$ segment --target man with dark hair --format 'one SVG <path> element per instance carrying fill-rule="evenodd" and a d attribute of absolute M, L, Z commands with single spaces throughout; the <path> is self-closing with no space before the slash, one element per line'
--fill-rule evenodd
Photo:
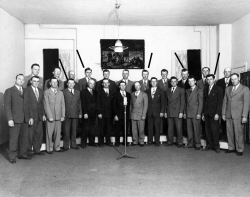
<path fill-rule="evenodd" d="M 72 77 L 67 80 L 67 88 L 63 90 L 64 97 L 65 103 L 65 120 L 63 125 L 64 127 L 64 141 L 63 146 L 65 151 L 69 150 L 69 145 L 71 149 L 76 149 L 78 150 L 79 148 L 76 143 L 76 136 L 78 125 L 78 119 L 83 117 L 82 116 L 82 109 L 81 104 L 80 91 L 74 88 L 75 86 L 75 81 Z"/>
<path fill-rule="evenodd" d="M 178 80 L 176 77 L 171 77 L 170 82 L 171 80 L 171 88 L 167 89 L 166 94 L 166 109 L 165 118 L 167 118 L 168 122 L 168 127 L 167 142 L 166 146 L 167 146 L 173 145 L 174 131 L 176 127 L 177 134 L 177 138 L 176 143 L 177 141 L 177 147 L 180 148 L 183 146 L 182 122 L 182 120 L 184 112 L 185 98 L 185 94 L 184 89 L 177 86 Z"/>
<path fill-rule="evenodd" d="M 188 69 L 184 68 L 181 73 L 182 79 L 178 81 L 178 82 L 177 86 L 183 88 L 184 88 L 184 90 L 191 88 L 190 87 L 188 81 L 189 72 Z"/>
<path fill-rule="evenodd" d="M 126 92 L 126 82 L 125 82 L 121 80 L 118 85 L 118 86 L 120 89 L 120 91 L 117 91 L 114 95 L 114 99 L 113 106 L 115 125 L 116 129 L 115 134 L 115 146 L 118 147 L 119 147 L 120 143 L 120 138 L 122 132 L 123 139 L 123 143 L 125 143 L 125 133 L 124 128 L 125 124 L 124 123 L 124 119 L 126 118 L 126 134 L 128 130 L 129 113 L 131 96 L 130 93 Z M 127 100 L 126 111 L 126 116 L 125 118 L 124 115 L 124 101 Z"/>
<path fill-rule="evenodd" d="M 4 105 L 9 128 L 9 159 L 10 163 L 16 163 L 16 157 L 18 156 L 19 159 L 32 159 L 27 155 L 28 133 L 28 124 L 31 125 L 33 124 L 33 113 L 29 106 L 29 99 L 28 95 L 27 90 L 22 87 L 24 82 L 24 78 L 23 74 L 18 74 L 16 77 L 15 85 L 5 91 L 4 98 Z"/>
<path fill-rule="evenodd" d="M 243 129 L 244 125 L 247 121 L 247 119 L 249 111 L 249 88 L 241 84 L 240 81 L 239 75 L 236 73 L 234 73 L 230 76 L 233 86 L 227 86 L 223 102 L 222 113 L 222 119 L 227 122 L 227 128 L 228 146 L 228 150 L 226 150 L 226 153 L 231 153 L 237 151 L 237 156 L 241 156 L 243 155 L 244 147 L 244 138 Z"/>
<path fill-rule="evenodd" d="M 149 74 L 148 70 L 143 70 L 142 73 L 142 80 L 139 81 L 141 87 L 140 90 L 144 92 L 145 91 L 150 88 L 151 84 L 150 85 L 150 80 L 148 79 L 149 75 Z"/>
<path fill-rule="evenodd" d="M 43 121 L 47 121 L 44 113 L 43 100 L 43 93 L 42 89 L 39 88 L 40 78 L 37 76 L 33 76 L 30 81 L 31 85 L 32 86 L 27 87 L 27 90 L 29 98 L 29 106 L 33 113 L 33 117 L 34 121 L 33 125 L 30 125 L 28 129 L 28 135 L 29 139 L 28 144 L 28 154 L 31 155 L 35 154 L 36 155 L 45 155 L 43 154 L 45 153 L 40 151 L 42 145 L 43 133 Z M 33 146 L 33 151 L 32 149 Z"/>
<path fill-rule="evenodd" d="M 97 109 L 99 128 L 99 135 L 98 137 L 99 147 L 103 147 L 104 143 L 104 138 L 105 136 L 107 146 L 112 146 L 110 138 L 111 136 L 112 113 L 112 108 L 114 93 L 115 90 L 111 88 L 109 88 L 110 84 L 109 81 L 111 81 L 107 78 L 105 78 L 101 81 L 103 82 L 102 86 L 97 93 Z"/>
<path fill-rule="evenodd" d="M 70 70 L 68 73 L 68 79 L 73 79 L 75 84 L 74 87 L 74 89 L 78 90 L 79 92 L 80 90 L 79 84 L 76 82 L 75 74 L 75 71 L 74 70 Z M 68 86 L 68 81 L 67 79 L 64 83 L 64 87 L 67 88 Z"/>
<path fill-rule="evenodd" d="M 94 147 L 98 146 L 95 144 L 95 124 L 97 109 L 97 94 L 95 90 L 94 91 L 95 84 L 95 80 L 93 79 L 89 79 L 87 83 L 87 88 L 82 90 L 80 94 L 81 96 L 82 109 L 83 117 L 83 125 L 81 141 L 81 146 L 83 149 L 86 148 L 87 142 L 87 136 L 89 140 L 89 146 L 94 146 Z"/>
<path fill-rule="evenodd" d="M 64 83 L 61 79 L 60 81 L 61 69 L 58 67 L 56 67 L 52 73 L 53 73 L 53 77 L 57 79 L 58 83 L 57 87 L 58 86 L 57 90 L 58 88 L 58 90 L 62 90 L 66 87 L 64 87 Z M 52 86 L 50 85 L 51 79 L 47 79 L 45 82 L 44 86 L 44 90 L 46 90 L 50 88 Z"/>
<path fill-rule="evenodd" d="M 114 93 L 117 89 L 116 83 L 110 79 L 109 80 L 110 75 L 110 71 L 106 69 L 104 70 L 103 71 L 103 79 L 98 81 L 96 84 L 96 89 L 97 93 L 100 89 L 103 89 L 103 80 L 106 79 L 108 80 L 109 86 L 109 90 L 110 90 Z"/>
<path fill-rule="evenodd" d="M 160 146 L 160 125 L 161 119 L 164 115 L 165 107 L 165 98 L 164 93 L 161 89 L 157 87 L 157 79 L 156 77 L 152 77 L 151 80 L 151 88 L 146 90 L 145 93 L 147 93 L 148 97 L 148 109 L 147 113 L 148 127 L 148 145 L 152 145 L 153 143 L 153 132 L 155 128 L 155 144 L 156 146 Z"/>
<path fill-rule="evenodd" d="M 65 102 L 63 94 L 58 88 L 58 82 L 57 78 L 53 77 L 49 80 L 50 88 L 44 91 L 44 109 L 47 121 L 46 122 L 47 127 L 46 130 L 46 149 L 48 154 L 52 154 L 53 152 L 53 147 L 56 152 L 62 152 L 64 151 L 60 149 L 61 127 L 63 120 L 64 122 L 65 116 Z M 54 138 L 54 142 L 53 144 L 53 140 Z"/>
<path fill-rule="evenodd" d="M 199 89 L 196 85 L 196 81 L 194 77 L 193 76 L 189 76 L 188 80 L 189 80 L 190 89 L 186 90 L 186 96 L 187 100 L 184 118 L 187 118 L 187 122 L 188 140 L 188 148 L 193 148 L 195 144 L 195 150 L 200 150 L 201 143 L 200 132 L 200 122 L 202 113 L 203 105 L 203 89 Z M 193 137 L 194 134 L 194 139 Z"/>
<path fill-rule="evenodd" d="M 201 89 L 203 89 L 205 88 L 203 87 L 208 85 L 206 78 L 207 75 L 210 74 L 210 68 L 206 67 L 203 67 L 202 70 L 202 77 L 203 75 L 202 79 L 198 80 L 197 83 L 197 87 Z"/>
<path fill-rule="evenodd" d="M 40 71 L 40 65 L 36 63 L 34 63 L 33 65 L 32 63 L 31 70 L 31 74 L 25 77 L 25 81 L 23 85 L 23 88 L 27 88 L 26 87 L 31 85 L 30 81 L 33 76 L 37 76 L 39 77 L 39 83 L 38 87 L 42 89 L 43 89 L 43 78 L 39 76 L 38 76 Z"/>
<path fill-rule="evenodd" d="M 88 68 L 85 69 L 85 77 L 79 80 L 78 82 L 80 89 L 80 91 L 87 89 L 88 85 L 88 81 L 91 79 L 94 80 L 94 86 L 96 83 L 96 79 L 91 77 L 92 75 L 92 69 L 88 67 Z M 95 86 L 93 88 L 95 91 Z"/>
<path fill-rule="evenodd" d="M 126 83 L 126 89 L 125 91 L 129 93 L 132 93 L 133 90 L 132 90 L 134 82 L 129 80 L 128 78 L 129 76 L 129 71 L 128 69 L 124 69 L 122 72 L 122 77 L 124 78 L 116 82 L 117 87 L 118 86 L 117 90 L 119 91 L 119 84 L 122 80 L 123 81 Z"/>
<path fill-rule="evenodd" d="M 205 121 L 206 142 L 206 146 L 205 150 L 208 151 L 206 150 L 214 149 L 216 153 L 220 153 L 219 138 L 219 118 L 221 115 L 223 99 L 223 94 L 222 90 L 219 86 L 215 85 L 215 76 L 212 74 L 208 74 L 206 77 L 208 85 L 204 89 L 203 96 L 204 94 L 203 111 L 203 115 L 202 120 Z"/>

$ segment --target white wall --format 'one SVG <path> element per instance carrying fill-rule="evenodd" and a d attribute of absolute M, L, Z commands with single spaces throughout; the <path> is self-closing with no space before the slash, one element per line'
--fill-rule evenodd
<path fill-rule="evenodd" d="M 20 73 L 24 73 L 25 66 L 24 63 L 24 26 L 22 23 L 2 9 L 0 7 L 0 52 L 0 69 L 1 73 L 0 94 L 0 144 L 7 140 L 8 134 L 8 130 L 3 103 L 3 94 L 6 89 L 14 85 L 15 76 Z"/>
<path fill-rule="evenodd" d="M 249 70 L 250 66 L 249 68 L 250 60 L 250 14 L 248 14 L 234 23 L 233 22 L 232 29 L 232 67 L 236 67 L 245 65 L 247 61 L 248 67 Z"/>

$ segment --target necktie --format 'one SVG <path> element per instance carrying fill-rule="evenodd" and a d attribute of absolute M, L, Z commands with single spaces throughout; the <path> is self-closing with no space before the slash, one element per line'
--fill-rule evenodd
<path fill-rule="evenodd" d="M 35 95 L 37 99 L 38 102 L 39 94 L 37 90 L 37 88 L 35 88 Z"/>
<path fill-rule="evenodd" d="M 208 95 L 210 95 L 211 90 L 211 86 L 210 85 Z"/>
<path fill-rule="evenodd" d="M 173 86 L 171 93 L 174 93 L 174 88 Z"/>
<path fill-rule="evenodd" d="M 122 93 L 123 98 L 124 97 L 126 97 L 126 95 L 124 91 Z"/>
<path fill-rule="evenodd" d="M 193 90 L 194 89 L 190 88 L 190 96 L 191 94 Z"/>
<path fill-rule="evenodd" d="M 55 88 L 54 91 L 55 95 L 56 95 L 57 91 Z"/>
<path fill-rule="evenodd" d="M 135 92 L 135 98 L 137 99 L 138 96 L 138 92 Z"/>
<path fill-rule="evenodd" d="M 93 97 L 93 92 L 91 88 L 90 91 L 90 92 Z"/>
<path fill-rule="evenodd" d="M 74 95 L 72 88 L 71 90 L 71 94 Z"/>
<path fill-rule="evenodd" d="M 234 85 L 232 89 L 231 96 L 232 96 L 235 90 L 235 86 Z"/>
<path fill-rule="evenodd" d="M 147 84 L 145 80 L 144 83 L 144 88 L 146 91 Z"/>
<path fill-rule="evenodd" d="M 203 79 L 203 84 L 207 83 L 206 82 L 206 79 L 204 77 Z"/>
<path fill-rule="evenodd" d="M 108 90 L 105 91 L 105 92 L 108 98 L 109 95 Z"/>
<path fill-rule="evenodd" d="M 183 79 L 182 82 L 183 86 L 185 83 L 185 81 Z"/>
<path fill-rule="evenodd" d="M 156 91 L 154 90 L 156 89 L 153 89 L 152 94 L 152 98 L 154 98 L 154 95 Z"/>
<path fill-rule="evenodd" d="M 19 87 L 19 92 L 20 90 L 21 95 L 23 95 L 23 92 L 21 87 Z"/>
<path fill-rule="evenodd" d="M 166 81 L 164 80 L 163 79 L 164 87 L 166 85 Z"/>
<path fill-rule="evenodd" d="M 226 78 L 226 83 L 225 81 L 226 84 L 226 88 L 228 86 L 229 82 L 229 78 Z"/>

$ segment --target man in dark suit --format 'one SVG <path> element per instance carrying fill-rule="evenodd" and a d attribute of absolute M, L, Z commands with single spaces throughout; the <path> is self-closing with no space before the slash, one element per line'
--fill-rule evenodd
<path fill-rule="evenodd" d="M 73 78 L 69 78 L 67 84 L 68 88 L 64 89 L 63 91 L 65 103 L 65 112 L 64 131 L 64 141 L 63 145 L 64 149 L 62 150 L 66 151 L 69 150 L 69 144 L 71 149 L 76 149 L 78 150 L 79 148 L 76 143 L 76 136 L 78 124 L 78 119 L 83 117 L 82 116 L 82 109 L 81 104 L 80 91 L 74 88 L 75 84 L 75 80 Z"/>
<path fill-rule="evenodd" d="M 231 79 L 233 86 L 230 86 L 226 88 L 226 90 L 223 102 L 222 112 L 222 116 L 223 120 L 226 120 L 227 124 L 228 149 L 225 153 L 231 153 L 237 151 L 237 156 L 241 156 L 243 155 L 244 147 L 244 138 L 243 129 L 244 125 L 247 121 L 247 119 L 249 111 L 249 88 L 241 84 L 240 83 L 240 79 L 238 74 L 236 73 L 235 73 L 231 75 Z"/>
<path fill-rule="evenodd" d="M 142 80 L 139 81 L 141 87 L 140 90 L 144 92 L 151 87 L 151 84 L 149 78 L 148 80 L 149 74 L 148 70 L 143 70 L 142 73 Z"/>
<path fill-rule="evenodd" d="M 43 90 L 43 78 L 39 76 L 38 76 L 40 71 L 40 65 L 35 63 L 33 65 L 32 63 L 31 70 L 31 74 L 25 77 L 25 81 L 23 85 L 23 88 L 25 88 L 31 85 L 31 82 L 30 81 L 33 76 L 37 76 L 39 77 L 39 83 L 38 87 Z"/>
<path fill-rule="evenodd" d="M 107 146 L 112 146 L 110 138 L 111 136 L 112 113 L 112 108 L 114 93 L 114 89 L 109 88 L 110 84 L 109 82 L 110 80 L 104 77 L 102 86 L 101 87 L 97 93 L 97 110 L 99 126 L 100 130 L 99 131 L 98 141 L 99 143 L 99 147 L 103 147 L 104 142 L 104 138 L 105 136 Z"/>
<path fill-rule="evenodd" d="M 193 148 L 195 144 L 195 150 L 200 150 L 201 143 L 200 132 L 200 122 L 202 113 L 203 105 L 203 89 L 199 89 L 196 85 L 196 81 L 194 77 L 193 76 L 189 76 L 188 80 L 189 80 L 190 89 L 186 90 L 186 96 L 187 100 L 184 118 L 187 118 L 187 122 L 188 140 L 188 148 Z M 194 134 L 194 139 L 193 137 Z"/>
<path fill-rule="evenodd" d="M 215 85 L 215 77 L 212 73 L 206 76 L 206 77 L 208 84 L 209 85 L 204 88 L 203 96 L 204 94 L 203 110 L 203 114 L 204 114 L 202 118 L 205 122 L 206 140 L 206 147 L 204 150 L 208 151 L 206 150 L 214 149 L 216 153 L 220 153 L 219 146 L 219 118 L 221 115 L 223 99 L 223 94 L 222 90 L 219 86 Z"/>
<path fill-rule="evenodd" d="M 87 142 L 87 136 L 89 140 L 89 146 L 94 146 L 94 147 L 98 146 L 95 144 L 95 124 L 97 109 L 97 94 L 95 90 L 94 89 L 95 85 L 95 81 L 93 79 L 89 79 L 88 83 L 87 84 L 88 87 L 87 88 L 82 90 L 80 94 L 81 96 L 82 109 L 83 117 L 83 125 L 81 141 L 81 146 L 82 148 L 86 148 Z"/>
<path fill-rule="evenodd" d="M 43 133 L 43 121 L 47 121 L 44 113 L 43 100 L 43 92 L 39 87 L 40 82 L 40 78 L 37 76 L 33 76 L 30 81 L 31 85 L 27 89 L 29 100 L 29 106 L 33 113 L 33 117 L 34 121 L 33 125 L 30 125 L 28 129 L 28 135 L 29 139 L 28 144 L 28 154 L 31 155 L 35 154 L 36 155 L 45 155 L 43 154 L 45 153 L 40 151 L 42 145 Z M 32 149 L 33 146 L 33 151 Z"/>
<path fill-rule="evenodd" d="M 74 88 L 75 89 L 79 91 L 80 91 L 80 89 L 79 85 L 76 81 L 75 76 L 75 71 L 71 70 L 68 72 L 68 79 L 73 79 L 75 83 Z M 64 87 L 67 88 L 68 86 L 68 81 L 65 81 L 64 83 Z"/>
<path fill-rule="evenodd" d="M 64 83 L 61 79 L 60 81 L 61 69 L 58 67 L 56 67 L 52 73 L 53 73 L 53 77 L 57 79 L 58 81 L 58 90 L 62 90 L 66 87 L 64 87 Z M 50 82 L 51 79 L 47 79 L 45 82 L 44 86 L 44 90 L 46 90 L 50 88 L 51 87 Z"/>
<path fill-rule="evenodd" d="M 126 133 L 127 135 L 129 117 L 129 113 L 131 96 L 130 93 L 126 92 L 126 83 L 123 81 L 121 81 L 118 85 L 118 86 L 120 89 L 120 91 L 117 91 L 114 95 L 113 109 L 114 113 L 115 125 L 116 129 L 115 136 L 115 146 L 118 147 L 119 147 L 120 143 L 120 139 L 121 133 L 122 131 L 123 139 L 123 143 L 125 143 L 125 138 L 124 125 L 125 127 L 124 119 L 126 118 Z M 125 118 L 124 115 L 124 102 L 126 105 L 126 116 Z"/>
<path fill-rule="evenodd" d="M 116 84 L 118 87 L 117 86 L 117 91 L 121 90 L 120 89 L 119 85 L 121 81 L 124 81 L 126 83 L 126 87 L 125 91 L 131 94 L 133 92 L 133 88 L 134 82 L 129 80 L 128 78 L 129 76 L 129 70 L 125 69 L 122 71 L 122 77 L 124 78 L 116 82 Z"/>
<path fill-rule="evenodd" d="M 198 80 L 197 83 L 197 87 L 201 89 L 204 89 L 204 86 L 208 86 L 208 84 L 206 78 L 207 75 L 210 74 L 210 68 L 206 67 L 203 67 L 202 70 L 202 79 Z"/>
<path fill-rule="evenodd" d="M 157 78 L 153 77 L 151 79 L 151 88 L 145 91 L 146 94 L 147 92 L 148 98 L 148 109 L 147 113 L 148 127 L 148 145 L 152 145 L 153 143 L 153 132 L 155 128 L 155 145 L 158 146 L 160 145 L 160 119 L 164 116 L 165 108 L 165 97 L 164 93 L 161 89 L 157 87 Z"/>
<path fill-rule="evenodd" d="M 224 97 L 226 88 L 229 86 L 232 86 L 232 82 L 230 78 L 231 72 L 231 68 L 225 68 L 224 71 L 224 78 L 219 79 L 216 83 L 216 85 L 217 85 L 222 88 L 223 94 L 223 99 Z M 227 136 L 226 121 L 225 122 L 222 118 L 221 120 L 221 128 L 222 132 L 220 138 L 221 139 L 227 141 Z"/>
<path fill-rule="evenodd" d="M 29 98 L 26 89 L 23 89 L 22 86 L 24 82 L 24 77 L 22 74 L 18 74 L 16 77 L 15 85 L 5 91 L 4 98 L 4 105 L 8 122 L 10 139 L 9 140 L 9 159 L 10 163 L 16 163 L 16 157 L 18 156 L 19 159 L 32 159 L 27 155 L 28 133 L 28 124 L 31 125 L 33 124 L 33 113 L 30 109 L 28 105 L 29 105 Z"/>
<path fill-rule="evenodd" d="M 95 79 L 91 77 L 92 73 L 92 69 L 88 68 L 86 68 L 85 71 L 85 77 L 79 80 L 78 82 L 80 90 L 80 91 L 85 90 L 88 86 L 88 82 L 90 79 L 94 80 L 95 86 L 96 84 L 96 79 Z M 92 88 L 95 89 L 95 87 Z"/>
<path fill-rule="evenodd" d="M 166 94 L 166 110 L 165 117 L 168 118 L 168 130 L 167 141 L 168 139 L 166 146 L 167 146 L 173 145 L 174 131 L 176 127 L 177 134 L 177 138 L 176 143 L 177 141 L 177 147 L 180 148 L 183 146 L 182 122 L 183 114 L 184 114 L 185 96 L 184 89 L 177 86 L 178 80 L 176 77 L 171 77 L 170 82 L 171 80 L 171 88 L 167 89 Z"/>
<path fill-rule="evenodd" d="M 104 79 L 108 79 L 109 85 L 109 90 L 110 90 L 114 93 L 117 89 L 116 83 L 110 79 L 109 80 L 110 72 L 110 71 L 105 69 L 104 71 L 103 69 L 103 79 L 98 81 L 97 83 L 96 81 L 96 90 L 98 93 L 99 89 L 103 89 L 103 81 Z"/>

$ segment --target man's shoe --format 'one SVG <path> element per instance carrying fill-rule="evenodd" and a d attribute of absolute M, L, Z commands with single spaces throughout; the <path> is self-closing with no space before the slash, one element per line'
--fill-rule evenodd
<path fill-rule="evenodd" d="M 119 144 L 115 144 L 115 147 L 119 147 Z"/>
<path fill-rule="evenodd" d="M 195 150 L 200 150 L 200 147 L 195 147 Z"/>
<path fill-rule="evenodd" d="M 177 147 L 178 148 L 180 148 L 184 146 L 182 144 L 178 144 Z"/>
<path fill-rule="evenodd" d="M 192 146 L 184 146 L 184 148 L 195 148 Z"/>
<path fill-rule="evenodd" d="M 68 151 L 70 149 L 68 148 L 63 148 L 62 147 L 63 151 Z"/>
<path fill-rule="evenodd" d="M 103 144 L 101 144 L 97 145 L 101 148 L 103 148 Z"/>
<path fill-rule="evenodd" d="M 9 162 L 13 164 L 17 162 L 16 161 L 15 159 L 10 159 Z"/>
<path fill-rule="evenodd" d="M 237 156 L 242 156 L 243 154 L 243 152 L 239 152 L 238 151 Z"/>
<path fill-rule="evenodd" d="M 89 143 L 88 146 L 90 146 L 97 147 L 98 145 L 94 143 Z"/>
<path fill-rule="evenodd" d="M 225 153 L 235 153 L 235 150 L 226 150 Z"/>
<path fill-rule="evenodd" d="M 75 147 L 70 147 L 70 149 L 80 150 L 79 149 L 79 147 L 77 146 L 73 146 Z"/>
<path fill-rule="evenodd" d="M 59 149 L 61 150 L 57 150 L 54 152 L 60 152 L 58 153 L 63 152 L 64 152 L 64 149 Z"/>
<path fill-rule="evenodd" d="M 43 152 L 36 152 L 38 153 L 34 153 L 34 155 L 45 155 L 45 153 Z"/>
<path fill-rule="evenodd" d="M 140 144 L 141 147 L 144 147 L 144 144 Z"/>
<path fill-rule="evenodd" d="M 47 154 L 53 154 L 53 151 L 47 151 Z"/>
<path fill-rule="evenodd" d="M 203 149 L 203 151 L 208 151 L 212 149 L 209 147 L 205 147 L 207 148 Z"/>
<path fill-rule="evenodd" d="M 113 144 L 111 143 L 107 143 L 106 146 L 113 147 Z"/>
<path fill-rule="evenodd" d="M 87 148 L 86 147 L 86 145 L 81 145 L 80 147 L 83 149 Z"/>
<path fill-rule="evenodd" d="M 27 156 L 19 156 L 18 159 L 31 160 L 31 157 Z"/>
<path fill-rule="evenodd" d="M 147 146 L 149 146 L 153 145 L 153 143 L 147 143 Z"/>
<path fill-rule="evenodd" d="M 159 147 L 160 145 L 161 144 L 156 144 L 156 147 Z"/>
<path fill-rule="evenodd" d="M 217 153 L 220 153 L 220 149 L 215 149 L 216 154 Z"/>
<path fill-rule="evenodd" d="M 170 142 L 167 143 L 163 146 L 170 146 L 174 144 L 172 143 L 168 143 Z"/>

